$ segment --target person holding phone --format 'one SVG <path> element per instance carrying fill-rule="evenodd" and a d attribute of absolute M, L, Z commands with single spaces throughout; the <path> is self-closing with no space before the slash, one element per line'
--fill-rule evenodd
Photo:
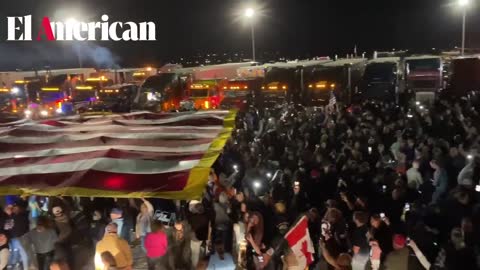
<path fill-rule="evenodd" d="M 370 236 L 377 241 L 379 246 L 382 251 L 382 261 L 389 252 L 393 250 L 392 240 L 393 234 L 391 229 L 385 221 L 387 218 L 383 212 L 379 214 L 371 215 L 370 222 L 371 227 L 370 232 Z"/>

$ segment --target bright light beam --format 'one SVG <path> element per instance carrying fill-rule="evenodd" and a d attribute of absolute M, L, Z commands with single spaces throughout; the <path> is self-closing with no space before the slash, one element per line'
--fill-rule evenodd
<path fill-rule="evenodd" d="M 245 11 L 245 16 L 249 18 L 253 17 L 255 13 L 254 9 L 250 8 L 247 8 Z M 462 1 L 466 1 L 468 0 L 464 0 Z"/>

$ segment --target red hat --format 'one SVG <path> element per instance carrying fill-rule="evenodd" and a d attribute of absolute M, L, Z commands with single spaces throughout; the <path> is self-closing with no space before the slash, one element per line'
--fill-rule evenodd
<path fill-rule="evenodd" d="M 403 235 L 399 234 L 395 234 L 393 238 L 393 243 L 398 246 L 405 246 L 406 242 L 406 237 Z"/>

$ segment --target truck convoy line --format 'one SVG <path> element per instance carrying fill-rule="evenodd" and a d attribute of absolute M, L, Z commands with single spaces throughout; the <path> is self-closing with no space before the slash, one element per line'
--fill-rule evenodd
<path fill-rule="evenodd" d="M 269 63 L 261 65 L 255 62 L 245 62 L 184 68 L 179 65 L 168 64 L 160 68 L 134 68 L 110 70 L 96 70 L 91 68 L 33 71 L 0 72 L 0 113 L 38 118 L 89 111 L 126 111 L 144 109 L 155 111 L 224 109 L 235 108 L 243 110 L 249 102 L 259 103 L 263 106 L 271 106 L 281 101 L 290 101 L 307 105 L 323 105 L 327 103 L 331 95 L 335 95 L 337 101 L 349 104 L 368 99 L 378 99 L 398 102 L 400 98 L 413 97 L 418 101 L 431 102 L 440 94 L 462 95 L 466 92 L 475 92 L 480 90 L 480 81 L 476 75 L 480 69 L 480 60 L 477 56 L 444 58 L 432 55 L 414 56 L 403 58 L 388 55 L 377 59 L 352 58 L 333 60 L 326 57 L 311 60 Z"/>

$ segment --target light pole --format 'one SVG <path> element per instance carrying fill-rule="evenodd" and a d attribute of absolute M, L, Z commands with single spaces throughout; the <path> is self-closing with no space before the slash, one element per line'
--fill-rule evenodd
<path fill-rule="evenodd" d="M 458 4 L 462 9 L 463 16 L 462 21 L 462 36 L 461 49 L 461 53 L 462 57 L 464 55 L 465 43 L 465 37 L 466 19 L 466 10 L 469 3 L 469 0 L 459 0 Z"/>
<path fill-rule="evenodd" d="M 251 29 L 251 33 L 252 51 L 252 59 L 254 62 L 256 58 L 255 55 L 255 35 L 254 26 L 253 17 L 255 14 L 255 13 L 254 9 L 250 8 L 247 8 L 245 11 L 245 17 L 247 17 L 250 21 Z"/>

